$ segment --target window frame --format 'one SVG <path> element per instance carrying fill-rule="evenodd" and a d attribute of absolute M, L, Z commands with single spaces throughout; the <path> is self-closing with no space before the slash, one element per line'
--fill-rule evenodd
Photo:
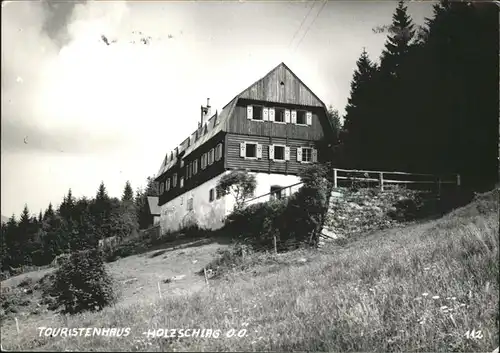
<path fill-rule="evenodd" d="M 285 116 L 286 109 L 281 107 L 274 107 L 274 112 L 275 110 L 274 116 L 274 120 L 272 121 L 278 124 L 287 124 Z M 276 118 L 279 114 L 278 113 L 280 110 L 282 113 L 283 121 L 277 121 Z"/>
<path fill-rule="evenodd" d="M 209 188 L 209 201 L 210 203 L 214 201 L 215 199 L 215 188 L 211 188 L 210 190 Z"/>
<path fill-rule="evenodd" d="M 245 142 L 245 154 L 244 158 L 247 159 L 258 159 L 257 154 L 257 149 L 258 143 L 256 142 Z M 248 151 L 248 150 L 247 146 L 250 145 L 254 146 L 255 156 L 252 157 L 247 155 Z"/>
<path fill-rule="evenodd" d="M 313 148 L 311 147 L 301 147 L 300 146 L 302 155 L 301 162 L 304 163 L 313 163 Z M 310 160 L 304 160 L 304 156 L 305 156 L 304 150 L 309 150 L 310 152 Z"/>
<path fill-rule="evenodd" d="M 286 153 L 286 147 L 288 146 L 281 144 L 273 144 L 273 148 L 274 150 L 273 155 L 273 159 L 271 160 L 278 162 L 285 162 L 287 161 L 285 157 Z M 277 159 L 276 156 L 276 147 L 281 148 L 283 148 L 283 159 Z"/>
<path fill-rule="evenodd" d="M 197 158 L 192 162 L 193 174 L 194 175 L 196 175 L 198 172 L 198 160 Z"/>
<path fill-rule="evenodd" d="M 208 164 L 211 165 L 214 163 L 214 148 L 212 148 L 208 153 Z"/>
<path fill-rule="evenodd" d="M 216 147 L 215 160 L 218 161 L 222 159 L 222 143 L 218 143 Z"/>
<path fill-rule="evenodd" d="M 305 110 L 300 109 L 296 110 L 296 125 L 307 126 L 307 111 Z M 299 116 L 303 116 L 304 120 L 304 122 L 303 123 L 299 123 Z"/>
<path fill-rule="evenodd" d="M 252 117 L 248 120 L 260 122 L 266 121 L 264 119 L 264 108 L 266 108 L 262 105 L 257 105 L 251 104 L 252 108 Z M 255 119 L 255 108 L 261 109 L 260 110 L 260 119 Z"/>

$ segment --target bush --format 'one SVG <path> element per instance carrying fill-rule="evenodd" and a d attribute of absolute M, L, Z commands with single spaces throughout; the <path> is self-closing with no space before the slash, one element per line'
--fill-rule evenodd
<path fill-rule="evenodd" d="M 226 229 L 228 233 L 232 233 L 234 238 L 239 241 L 251 245 L 256 248 L 271 248 L 273 245 L 273 239 L 275 235 L 279 239 L 282 221 L 282 217 L 288 204 L 288 200 L 273 200 L 268 202 L 249 205 L 248 207 L 241 209 L 237 209 L 230 215 L 226 219 Z"/>
<path fill-rule="evenodd" d="M 59 304 L 64 306 L 63 312 L 73 314 L 85 311 L 97 311 L 114 302 L 115 298 L 112 285 L 112 281 L 105 268 L 100 250 L 94 249 L 76 251 L 59 267 L 55 274 L 56 278 L 52 290 Z"/>
<path fill-rule="evenodd" d="M 289 250 L 305 244 L 314 246 L 318 244 L 320 231 L 328 209 L 328 203 L 331 186 L 330 174 L 327 166 L 315 164 L 303 169 L 299 175 L 304 184 L 298 192 L 289 198 L 250 205 L 244 208 L 237 208 L 226 220 L 225 230 L 231 234 L 239 241 L 250 245 L 256 250 L 263 250 L 272 249 L 276 237 L 278 250 Z"/>

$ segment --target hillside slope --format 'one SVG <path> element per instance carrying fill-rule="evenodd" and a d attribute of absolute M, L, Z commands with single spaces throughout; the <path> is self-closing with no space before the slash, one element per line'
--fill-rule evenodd
<path fill-rule="evenodd" d="M 72 317 L 40 316 L 37 321 L 20 321 L 22 334 L 17 333 L 12 319 L 2 324 L 2 346 L 7 349 L 22 349 L 159 351 L 169 350 L 238 351 L 291 351 L 491 351 L 498 346 L 499 311 L 498 218 L 498 191 L 477 196 L 474 202 L 439 219 L 406 227 L 376 232 L 344 246 L 328 244 L 319 251 L 299 251 L 281 255 L 250 255 L 245 259 L 253 266 L 240 266 L 217 281 L 212 280 L 209 288 L 202 284 L 197 291 L 180 295 L 172 295 L 152 302 L 153 297 L 128 301 L 98 313 L 89 313 Z M 58 327 L 131 327 L 131 334 L 127 337 L 38 337 L 37 326 Z M 141 333 L 154 328 L 202 328 L 222 331 L 221 337 L 148 338 Z M 149 268 L 150 264 L 138 257 L 115 262 L 124 275 L 130 276 L 129 268 Z M 242 338 L 224 336 L 230 329 L 246 331 Z M 182 256 L 169 256 L 180 268 Z M 163 267 L 159 266 L 150 274 L 154 277 Z M 481 332 L 473 337 L 466 335 L 472 330 Z"/>

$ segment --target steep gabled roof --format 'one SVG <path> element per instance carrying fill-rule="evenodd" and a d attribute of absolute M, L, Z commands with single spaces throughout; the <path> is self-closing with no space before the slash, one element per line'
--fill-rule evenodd
<path fill-rule="evenodd" d="M 157 179 L 177 163 L 178 158 L 185 158 L 202 145 L 218 133 L 222 131 L 226 131 L 226 127 L 239 98 L 258 100 L 266 100 L 261 96 L 265 91 L 268 97 L 271 96 L 271 101 L 282 102 L 292 104 L 296 103 L 297 97 L 281 93 L 278 88 L 279 82 L 292 78 L 299 83 L 299 87 L 298 94 L 303 101 L 307 101 L 307 105 L 321 107 L 327 110 L 326 106 L 286 65 L 282 62 L 263 77 L 258 80 L 244 90 L 230 101 L 222 110 L 219 115 L 215 114 L 209 119 L 205 125 L 199 128 L 186 139 L 178 148 L 179 157 L 175 153 L 171 161 L 169 152 L 163 162 L 157 175 Z"/>
<path fill-rule="evenodd" d="M 295 104 L 298 99 L 302 101 L 307 101 L 307 105 L 314 106 L 323 107 L 324 103 L 282 62 L 262 78 L 255 82 L 237 96 L 241 98 L 256 100 L 268 100 L 291 104 Z M 289 77 L 295 79 L 299 84 L 298 96 L 281 92 L 279 88 L 280 82 L 289 81 Z"/>

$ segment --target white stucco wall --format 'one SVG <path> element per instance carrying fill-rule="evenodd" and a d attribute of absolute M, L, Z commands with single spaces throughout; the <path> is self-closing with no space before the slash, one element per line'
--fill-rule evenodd
<path fill-rule="evenodd" d="M 217 183 L 223 175 L 231 171 L 227 171 L 176 198 L 161 206 L 160 226 L 162 233 L 169 231 L 174 231 L 178 230 L 191 221 L 195 221 L 200 227 L 210 229 L 217 229 L 223 226 L 225 217 L 233 211 L 235 203 L 234 199 L 232 195 L 228 195 L 209 203 L 209 190 L 216 187 Z M 278 174 L 258 173 L 251 173 L 256 175 L 257 186 L 254 195 L 259 196 L 269 193 L 272 185 L 288 186 L 300 182 L 299 176 Z M 270 194 L 250 202 L 250 204 L 268 201 L 270 198 Z M 187 200 L 192 197 L 193 199 L 193 211 L 188 211 L 187 204 Z M 291 188 L 291 193 L 296 192 L 300 187 L 300 185 Z M 290 190 L 286 189 L 286 195 L 290 195 Z"/>
<path fill-rule="evenodd" d="M 216 177 L 183 194 L 161 206 L 160 226 L 162 233 L 169 231 L 174 231 L 178 230 L 191 221 L 195 221 L 200 227 L 210 229 L 217 229 L 221 227 L 226 214 L 226 198 L 222 198 L 209 202 L 209 190 L 216 187 L 217 183 L 224 174 L 224 172 Z M 193 209 L 188 212 L 187 200 L 192 197 L 193 199 Z"/>
<path fill-rule="evenodd" d="M 271 191 L 270 188 L 274 185 L 278 185 L 284 187 L 295 184 L 300 182 L 300 177 L 293 175 L 273 174 L 263 173 L 251 173 L 256 175 L 257 186 L 254 195 L 256 197 L 267 194 Z M 247 205 L 264 202 L 270 201 L 271 194 L 263 197 L 258 198 L 247 203 Z M 300 189 L 301 185 L 291 187 L 291 190 L 287 188 L 284 191 L 284 195 L 288 196 L 296 192 Z"/>
<path fill-rule="evenodd" d="M 160 216 L 154 216 L 153 219 L 153 225 L 155 225 L 159 224 L 160 220 Z"/>

